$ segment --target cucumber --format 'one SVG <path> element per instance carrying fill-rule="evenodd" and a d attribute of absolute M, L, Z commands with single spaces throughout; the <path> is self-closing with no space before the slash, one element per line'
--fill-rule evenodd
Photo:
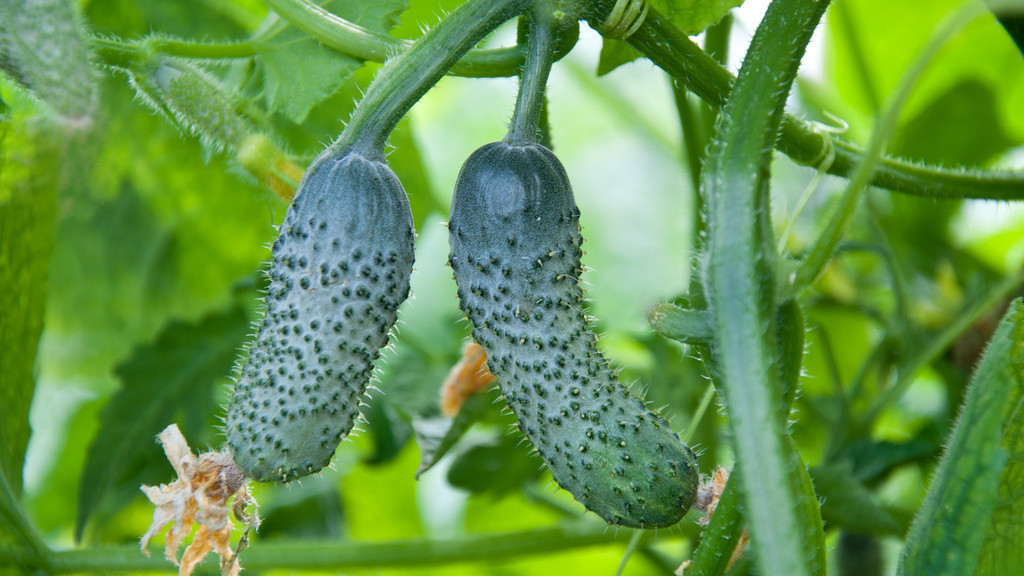
<path fill-rule="evenodd" d="M 498 141 L 478 149 L 465 163 L 458 177 L 450 215 L 450 263 L 454 271 L 461 307 L 473 324 L 473 338 L 486 349 L 489 370 L 497 376 L 502 391 L 522 430 L 549 468 L 555 481 L 579 502 L 611 524 L 643 528 L 665 527 L 677 523 L 694 501 L 699 478 L 694 452 L 672 431 L 666 419 L 646 408 L 643 402 L 616 379 L 614 371 L 598 349 L 596 336 L 589 330 L 580 283 L 582 238 L 579 227 L 579 214 L 565 170 L 551 151 L 539 144 L 516 145 Z"/>
<path fill-rule="evenodd" d="M 414 228 L 409 202 L 399 180 L 382 159 L 352 151 L 339 153 L 329 149 L 306 171 L 273 247 L 264 317 L 238 375 L 226 419 L 226 435 L 236 463 L 247 476 L 256 480 L 286 482 L 315 472 L 328 465 L 341 439 L 351 431 L 380 349 L 387 344 L 399 305 L 407 298 L 414 255 Z"/>

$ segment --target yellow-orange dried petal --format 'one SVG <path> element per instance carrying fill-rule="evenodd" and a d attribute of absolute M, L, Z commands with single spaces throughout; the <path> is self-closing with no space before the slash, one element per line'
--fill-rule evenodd
<path fill-rule="evenodd" d="M 464 346 L 462 359 L 455 364 L 449 373 L 441 389 L 441 404 L 442 414 L 447 417 L 453 417 L 457 412 L 466 399 L 487 389 L 497 378 L 487 370 L 487 357 L 485 349 L 474 341 Z"/>

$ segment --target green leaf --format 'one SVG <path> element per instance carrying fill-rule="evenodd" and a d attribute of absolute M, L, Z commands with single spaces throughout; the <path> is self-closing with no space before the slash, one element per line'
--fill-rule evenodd
<path fill-rule="evenodd" d="M 931 100 L 917 115 L 906 122 L 892 144 L 890 152 L 896 156 L 911 158 L 939 165 L 982 166 L 1007 149 L 1022 142 L 1006 133 L 997 112 L 997 88 L 973 78 L 965 78 Z"/>
<path fill-rule="evenodd" d="M 596 74 L 600 76 L 606 75 L 620 66 L 638 59 L 641 55 L 638 51 L 626 42 L 612 38 L 603 38 Z"/>
<path fill-rule="evenodd" d="M 862 440 L 851 443 L 843 452 L 844 456 L 850 458 L 853 463 L 852 473 L 856 481 L 863 482 L 871 482 L 881 477 L 898 466 L 927 457 L 935 453 L 941 440 L 938 434 L 933 433 L 934 428 L 927 428 L 916 437 L 905 442 L 877 441 Z"/>
<path fill-rule="evenodd" d="M 992 519 L 982 546 L 976 576 L 1009 576 L 1017 573 L 1024 564 L 1024 525 L 1021 521 L 1024 516 L 1024 431 L 1024 412 L 1021 408 L 1021 388 L 1024 384 L 1024 325 L 1019 316 L 1011 336 L 1014 348 L 1011 353 L 1010 366 L 1016 382 L 1018 402 L 1009 408 L 1010 414 L 1003 428 L 1002 445 L 1007 454 L 1007 462 L 1000 477 Z"/>
<path fill-rule="evenodd" d="M 297 29 L 288 28 L 256 46 L 264 68 L 265 92 L 269 111 L 281 113 L 296 123 L 303 123 L 312 108 L 331 96 L 350 80 L 355 71 L 362 67 L 362 61 L 324 46 Z M 384 0 L 376 2 L 330 2 L 324 7 L 342 18 L 372 30 L 386 32 L 398 23 L 398 17 L 405 8 L 406 0 Z"/>
<path fill-rule="evenodd" d="M 678 28 L 687 35 L 697 34 L 720 20 L 731 8 L 742 5 L 744 0 L 650 0 L 653 7 L 670 20 Z"/>
<path fill-rule="evenodd" d="M 790 449 L 791 464 L 797 483 L 796 503 L 797 509 L 797 521 L 799 525 L 799 533 L 804 539 L 801 543 L 804 561 L 809 569 L 809 573 L 818 576 L 825 576 L 827 572 L 825 538 L 822 518 L 823 510 L 819 502 L 807 465 L 802 460 L 795 443 L 791 437 L 787 438 Z"/>
<path fill-rule="evenodd" d="M 744 529 L 744 524 L 740 509 L 741 492 L 739 478 L 734 476 L 735 480 L 726 484 L 713 515 L 702 535 L 701 540 L 690 564 L 684 573 L 688 576 L 719 576 L 725 573 L 728 563 Z"/>
<path fill-rule="evenodd" d="M 356 59 L 326 48 L 297 30 L 289 29 L 277 36 L 272 40 L 257 46 L 265 74 L 265 91 L 268 109 L 272 112 L 280 112 L 297 124 L 303 122 L 313 107 L 329 97 L 351 78 L 352 74 L 362 66 L 362 62 Z"/>
<path fill-rule="evenodd" d="M 389 144 L 394 147 L 387 157 L 388 164 L 393 168 L 407 194 L 417 230 L 423 230 L 432 214 L 447 214 L 447 203 L 442 203 L 433 192 L 430 182 L 430 176 L 422 154 L 416 141 L 416 136 L 411 122 L 407 116 L 396 127 L 389 137 Z"/>
<path fill-rule="evenodd" d="M 388 462 L 398 456 L 411 437 L 414 430 L 391 404 L 389 396 L 381 395 L 374 395 L 366 401 L 367 405 L 360 411 L 366 422 L 366 429 L 370 434 L 372 441 L 371 450 L 362 460 L 367 464 L 376 465 Z"/>
<path fill-rule="evenodd" d="M 15 497 L 21 493 L 24 456 L 30 433 L 29 410 L 35 387 L 35 359 L 43 324 L 49 265 L 54 243 L 53 234 L 57 211 L 57 196 L 60 154 L 58 136 L 45 128 L 35 128 L 25 119 L 4 120 L 0 128 L 0 301 L 0 431 L 0 470 Z"/>
<path fill-rule="evenodd" d="M 436 464 L 465 434 L 473 424 L 482 419 L 487 412 L 492 409 L 496 399 L 494 393 L 472 395 L 465 400 L 454 418 L 437 417 L 433 418 L 414 419 L 412 424 L 421 454 L 421 461 L 416 473 L 417 478 Z"/>
<path fill-rule="evenodd" d="M 905 71 L 943 18 L 961 4 L 961 0 L 937 0 L 921 3 L 889 2 L 885 0 L 860 0 L 843 4 L 843 9 L 834 11 L 828 23 L 832 46 L 828 52 L 837 102 L 828 105 L 831 110 L 841 110 L 845 120 L 850 121 L 855 134 L 867 126 L 874 114 L 872 102 L 885 102 L 899 83 Z M 1006 32 L 990 13 L 970 25 L 943 49 L 940 66 L 936 66 L 923 76 L 905 105 L 904 118 L 913 118 L 954 87 L 966 81 L 984 84 L 991 89 L 994 101 L 989 109 L 973 108 L 958 111 L 946 109 L 953 116 L 996 117 L 1006 133 L 1015 139 L 1024 138 L 1024 118 L 1019 113 L 1020 95 L 1024 89 L 1024 59 Z M 957 140 L 960 136 L 952 125 L 944 134 L 943 141 Z M 945 126 L 944 120 L 933 127 L 937 132 Z"/>
<path fill-rule="evenodd" d="M 87 146 L 89 163 L 77 159 L 66 168 L 77 177 L 69 179 L 61 197 L 66 208 L 58 222 L 45 327 L 40 348 L 40 383 L 70 394 L 108 395 L 117 387 L 112 375 L 113 365 L 127 357 L 139 342 L 151 340 L 169 319 L 196 320 L 208 312 L 224 308 L 231 299 L 231 285 L 239 278 L 252 273 L 269 254 L 266 245 L 275 235 L 271 225 L 283 211 L 282 205 L 227 171 L 226 163 L 216 160 L 204 162 L 202 146 L 194 140 L 184 139 L 170 126 L 141 106 L 127 106 L 133 94 L 119 77 L 103 88 L 110 98 L 102 101 L 104 123 Z M 61 499 L 65 494 L 48 494 L 48 498 Z"/>
<path fill-rule="evenodd" d="M 519 489 L 524 483 L 540 476 L 540 469 L 537 458 L 531 457 L 527 452 L 520 435 L 512 436 L 503 433 L 498 438 L 474 445 L 459 453 L 453 460 L 447 476 L 449 482 L 452 486 L 474 493 L 483 493 L 488 492 L 500 494 Z"/>
<path fill-rule="evenodd" d="M 343 536 L 345 515 L 335 479 L 330 475 L 313 475 L 298 483 L 293 483 L 286 489 L 269 490 L 261 493 L 260 508 L 261 522 L 259 528 L 260 540 L 286 537 L 294 539 L 338 539 Z"/>
<path fill-rule="evenodd" d="M 836 526 L 861 534 L 884 534 L 899 535 L 900 527 L 897 521 L 887 510 L 877 503 L 872 493 L 854 477 L 852 465 L 849 461 L 812 468 L 810 472 L 817 494 L 822 498 L 821 512 L 822 518 L 832 526 Z"/>
<path fill-rule="evenodd" d="M 1017 419 L 1024 393 L 1024 381 L 1020 380 L 1015 363 L 1024 356 L 1024 306 L 1018 299 L 1003 319 L 974 375 L 956 424 L 948 439 L 945 452 L 927 496 L 908 534 L 906 547 L 901 558 L 899 574 L 906 576 L 949 576 L 975 573 L 989 530 L 995 517 L 1004 522 L 1009 519 L 1002 512 L 999 517 L 993 516 L 997 505 L 1001 505 L 999 489 L 1001 476 L 1009 459 L 1004 443 L 1004 433 L 1017 449 L 1020 434 Z M 1018 467 L 1007 478 L 1007 488 L 1018 482 Z M 1019 529 L 1019 517 L 1008 520 Z M 985 565 L 995 568 L 989 559 Z"/>
<path fill-rule="evenodd" d="M 138 347 L 131 357 L 115 369 L 122 386 L 100 413 L 100 427 L 90 447 L 79 486 L 79 505 L 75 529 L 76 537 L 80 538 L 88 519 L 102 504 L 107 493 L 123 484 L 128 472 L 139 465 L 139 460 L 158 452 L 153 444 L 153 438 L 181 412 L 212 407 L 211 399 L 218 384 L 227 376 L 251 324 L 240 308 L 234 308 L 224 313 L 213 314 L 194 324 L 171 322 L 152 343 Z"/>

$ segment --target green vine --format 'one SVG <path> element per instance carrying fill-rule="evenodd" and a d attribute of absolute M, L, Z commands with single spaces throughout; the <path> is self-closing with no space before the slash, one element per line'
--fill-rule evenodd
<path fill-rule="evenodd" d="M 514 112 L 506 140 L 513 145 L 525 145 L 537 143 L 542 110 L 545 100 L 545 91 L 551 66 L 551 52 L 554 39 L 554 27 L 553 16 L 543 3 L 538 3 L 530 14 L 531 18 L 529 24 L 528 56 L 522 73 Z"/>
<path fill-rule="evenodd" d="M 721 108 L 726 102 L 735 79 L 730 72 L 703 51 L 652 7 L 639 30 L 627 40 L 654 63 L 714 107 Z M 1024 199 L 1024 172 L 991 172 L 938 168 L 883 156 L 870 181 L 874 185 L 902 193 L 938 198 L 981 198 L 1005 200 Z M 853 144 L 816 130 L 806 122 L 786 114 L 782 120 L 779 137 L 774 145 L 798 164 L 815 166 L 827 155 L 829 146 L 835 148 L 835 159 L 827 171 L 831 174 L 850 179 L 856 167 L 866 155 L 865 151 Z"/>
<path fill-rule="evenodd" d="M 397 123 L 420 98 L 476 43 L 501 23 L 522 12 L 528 5 L 527 0 L 471 0 L 458 8 L 414 43 L 412 47 L 387 63 L 367 90 L 341 135 L 331 147 L 335 150 L 350 148 L 372 155 L 382 153 L 387 138 Z"/>
<path fill-rule="evenodd" d="M 773 360 L 779 345 L 775 332 L 775 250 L 767 195 L 771 153 L 783 115 L 783 107 L 807 42 L 829 3 L 821 0 L 774 0 L 755 34 L 734 88 L 718 119 L 716 135 L 703 172 L 702 189 L 707 209 L 708 237 L 705 289 L 715 333 L 711 349 L 712 369 L 728 410 L 745 510 L 758 563 L 764 573 L 803 575 L 811 573 L 805 547 L 815 548 L 816 539 L 808 520 L 799 516 L 806 505 L 805 486 L 790 471 L 804 467 L 784 427 L 788 412 L 782 397 L 780 376 Z"/>
<path fill-rule="evenodd" d="M 357 568 L 419 566 L 434 566 L 499 559 L 508 560 L 560 551 L 627 542 L 628 533 L 617 534 L 602 523 L 592 522 L 578 522 L 531 530 L 469 536 L 446 540 L 429 539 L 380 542 L 261 542 L 259 546 L 247 548 L 242 556 L 246 570 L 254 572 L 301 567 L 307 570 L 347 570 Z M 136 545 L 48 551 L 41 556 L 22 550 L 0 547 L 0 566 L 13 565 L 50 574 L 131 572 L 166 570 L 170 566 L 156 547 L 147 556 L 141 555 Z M 645 535 L 640 543 L 649 541 L 653 536 Z"/>
<path fill-rule="evenodd" d="M 342 19 L 308 0 L 265 0 L 267 4 L 285 20 L 325 45 L 364 60 L 382 62 L 410 47 L 413 43 L 370 31 Z M 504 77 L 518 75 L 525 59 L 525 49 L 519 46 L 493 49 L 470 49 L 464 57 L 451 66 L 449 73 L 459 76 L 474 77 Z M 571 44 L 563 48 L 562 56 L 571 48 Z"/>

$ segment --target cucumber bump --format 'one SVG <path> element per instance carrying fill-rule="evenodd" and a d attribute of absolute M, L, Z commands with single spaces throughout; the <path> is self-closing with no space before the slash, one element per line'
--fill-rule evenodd
<path fill-rule="evenodd" d="M 414 227 L 408 200 L 398 179 L 383 160 L 352 151 L 340 154 L 330 149 L 315 161 L 303 178 L 274 243 L 264 317 L 238 376 L 226 420 L 226 434 L 237 465 L 250 477 L 260 481 L 288 481 L 318 471 L 329 463 L 341 439 L 350 432 L 359 414 L 359 406 L 381 348 L 386 345 L 400 304 L 408 297 L 413 258 Z"/>
<path fill-rule="evenodd" d="M 579 214 L 566 173 L 554 154 L 540 144 L 518 145 L 498 141 L 478 149 L 465 163 L 458 178 L 449 219 L 451 262 L 457 282 L 461 306 L 473 324 L 473 338 L 487 350 L 489 370 L 496 375 L 508 405 L 517 416 L 520 427 L 549 468 L 556 482 L 586 507 L 611 524 L 645 528 L 669 526 L 678 522 L 694 501 L 699 480 L 694 452 L 671 430 L 665 419 L 647 409 L 642 401 L 616 379 L 614 371 L 598 349 L 596 336 L 588 329 L 579 282 L 582 238 L 579 227 Z"/>

